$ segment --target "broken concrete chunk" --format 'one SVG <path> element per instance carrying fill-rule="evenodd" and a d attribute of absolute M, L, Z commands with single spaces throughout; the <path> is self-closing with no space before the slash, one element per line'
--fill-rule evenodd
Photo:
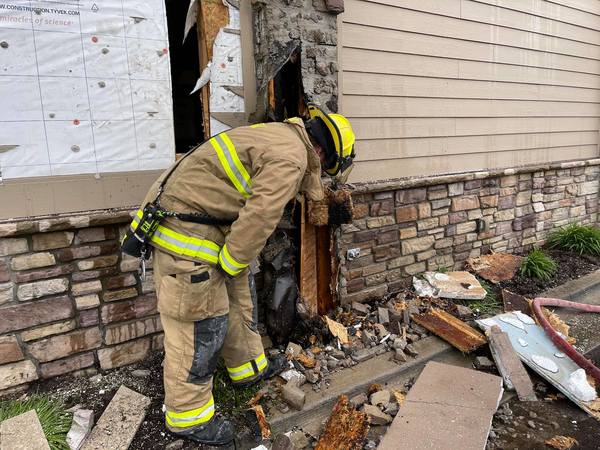
<path fill-rule="evenodd" d="M 488 358 L 484 356 L 479 356 L 475 358 L 474 363 L 474 367 L 478 370 L 488 371 L 492 371 L 495 369 L 495 365 L 493 361 L 492 361 Z"/>
<path fill-rule="evenodd" d="M 369 313 L 369 306 L 365 304 L 356 302 L 352 302 L 352 310 L 353 310 L 358 313 L 366 315 L 370 314 Z"/>
<path fill-rule="evenodd" d="M 473 311 L 469 307 L 462 305 L 456 304 L 458 305 L 454 305 L 454 310 L 459 318 L 464 320 L 465 319 L 469 319 L 473 317 Z"/>
<path fill-rule="evenodd" d="M 355 408 L 359 408 L 360 407 L 369 401 L 368 397 L 363 393 L 362 393 L 353 397 L 349 400 L 351 405 L 355 407 Z"/>
<path fill-rule="evenodd" d="M 397 347 L 394 351 L 394 359 L 397 361 L 403 362 L 407 362 L 408 359 L 407 356 L 402 349 L 398 348 Z"/>
<path fill-rule="evenodd" d="M 84 450 L 102 450 L 106 449 L 123 450 L 127 450 L 146 414 L 146 410 L 150 404 L 149 398 L 130 389 L 122 385 L 118 390 L 100 418 L 82 448 Z"/>
<path fill-rule="evenodd" d="M 407 340 L 402 338 L 398 338 L 394 339 L 392 346 L 394 349 L 398 349 L 403 350 L 406 348 L 407 344 Z"/>
<path fill-rule="evenodd" d="M 73 450 L 79 450 L 91 431 L 93 426 L 94 416 L 94 412 L 91 410 L 79 409 L 74 412 L 71 426 L 66 439 L 70 449 Z"/>
<path fill-rule="evenodd" d="M 389 315 L 389 313 L 387 309 L 380 307 L 378 309 L 378 319 L 379 323 L 384 325 L 389 324 L 390 320 Z"/>
<path fill-rule="evenodd" d="M 303 391 L 293 383 L 288 383 L 283 387 L 282 392 L 283 397 L 286 402 L 292 407 L 298 410 L 302 410 L 304 406 L 306 398 L 305 392 Z"/>
<path fill-rule="evenodd" d="M 308 370 L 304 376 L 306 377 L 306 381 L 311 384 L 315 384 L 319 381 L 319 377 L 318 372 L 316 372 L 312 370 Z"/>
<path fill-rule="evenodd" d="M 462 271 L 445 273 L 435 272 L 425 272 L 423 276 L 428 283 L 437 291 L 437 296 L 441 298 L 476 300 L 484 299 L 487 294 L 485 290 L 476 278 L 471 273 Z"/>
<path fill-rule="evenodd" d="M 50 449 L 35 409 L 25 413 L 5 420 L 0 423 L 0 445 L 2 450 L 50 450 Z"/>
<path fill-rule="evenodd" d="M 362 349 L 357 351 L 352 355 L 352 359 L 357 362 L 362 362 L 372 358 L 377 355 L 385 353 L 387 349 L 386 345 L 381 344 L 371 348 Z"/>
<path fill-rule="evenodd" d="M 365 346 L 370 346 L 372 342 L 376 341 L 375 340 L 375 336 L 367 330 L 363 330 L 361 334 L 361 340 Z"/>
<path fill-rule="evenodd" d="M 389 332 L 385 326 L 381 324 L 377 323 L 378 324 L 374 324 L 373 326 L 376 331 L 378 336 L 381 338 L 385 337 Z"/>
<path fill-rule="evenodd" d="M 395 401 L 394 403 L 390 403 L 387 408 L 385 408 L 384 412 L 389 415 L 393 417 L 395 417 L 399 411 L 399 406 Z"/>
<path fill-rule="evenodd" d="M 429 282 L 421 278 L 417 277 L 413 277 L 412 283 L 416 294 L 420 297 L 438 297 L 438 290 L 432 286 Z"/>
<path fill-rule="evenodd" d="M 413 357 L 418 356 L 418 352 L 414 346 L 413 344 L 408 344 L 405 349 L 405 351 L 408 355 L 413 356 Z"/>
<path fill-rule="evenodd" d="M 373 425 L 386 425 L 392 422 L 393 418 L 389 415 L 385 413 L 379 408 L 373 405 L 365 404 L 362 409 L 369 419 L 370 423 Z"/>
<path fill-rule="evenodd" d="M 390 401 L 391 393 L 387 390 L 383 389 L 372 394 L 369 399 L 371 405 L 376 406 L 381 406 L 386 409 Z"/>
<path fill-rule="evenodd" d="M 297 431 L 293 431 L 286 433 L 291 441 L 293 450 L 301 450 L 306 448 L 311 444 L 305 433 L 299 430 L 295 430 Z"/>

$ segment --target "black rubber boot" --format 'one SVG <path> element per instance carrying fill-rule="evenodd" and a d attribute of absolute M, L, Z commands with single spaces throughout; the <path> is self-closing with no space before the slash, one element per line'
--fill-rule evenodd
<path fill-rule="evenodd" d="M 264 380 L 269 379 L 279 374 L 289 367 L 287 358 L 282 354 L 280 354 L 268 360 L 268 364 L 265 370 L 259 374 L 255 377 L 247 381 L 237 382 L 233 383 L 235 387 L 246 388 L 254 385 Z"/>
<path fill-rule="evenodd" d="M 192 440 L 198 443 L 216 446 L 225 445 L 231 443 L 234 439 L 234 431 L 233 426 L 230 421 L 221 416 L 214 416 L 209 422 L 203 425 L 189 428 L 189 429 L 176 432 L 170 431 L 174 435 L 186 439 Z"/>

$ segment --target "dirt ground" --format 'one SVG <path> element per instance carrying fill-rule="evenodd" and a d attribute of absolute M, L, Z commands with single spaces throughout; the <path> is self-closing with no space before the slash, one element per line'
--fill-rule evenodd
<path fill-rule="evenodd" d="M 579 278 L 600 268 L 600 259 L 593 257 L 583 256 L 573 253 L 554 250 L 545 250 L 555 261 L 559 269 L 550 280 L 545 281 L 524 277 L 518 274 L 511 280 L 505 282 L 501 282 L 499 286 L 512 292 L 518 294 L 531 298 L 565 283 L 570 280 Z"/>

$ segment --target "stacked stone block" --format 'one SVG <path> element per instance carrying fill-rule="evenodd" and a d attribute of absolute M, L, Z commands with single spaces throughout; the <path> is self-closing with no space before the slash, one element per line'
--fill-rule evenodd
<path fill-rule="evenodd" d="M 131 219 L 130 211 L 118 214 L 110 213 L 55 219 L 6 223 L 0 224 L 0 322 L 0 393 L 16 386 L 25 386 L 28 382 L 77 371 L 92 372 L 99 368 L 105 370 L 132 363 L 144 358 L 150 350 L 162 348 L 162 328 L 156 309 L 156 303 L 150 261 L 147 281 L 142 282 L 138 274 L 138 261 L 120 253 L 119 239 Z"/>
<path fill-rule="evenodd" d="M 447 269 L 462 269 L 466 259 L 490 252 L 525 252 L 543 243 L 549 231 L 572 222 L 591 224 L 597 221 L 600 160 L 532 168 L 376 183 L 359 186 L 353 198 L 355 203 L 355 219 L 352 225 L 344 225 L 338 235 L 338 256 L 341 262 L 340 291 L 342 302 L 364 301 L 398 291 L 414 275 L 428 270 Z M 360 257 L 346 261 L 348 249 L 360 248 Z"/>

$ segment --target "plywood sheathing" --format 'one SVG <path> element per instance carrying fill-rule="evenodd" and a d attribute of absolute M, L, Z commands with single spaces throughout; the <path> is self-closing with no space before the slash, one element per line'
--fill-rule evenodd
<path fill-rule="evenodd" d="M 318 314 L 318 298 L 317 275 L 317 262 L 316 235 L 315 227 L 310 224 L 307 219 L 307 213 L 306 202 L 304 198 L 300 201 L 301 211 L 301 231 L 300 254 L 300 267 L 299 285 L 301 301 L 304 303 L 308 317 L 315 318 Z"/>
<path fill-rule="evenodd" d="M 213 56 L 213 45 L 220 30 L 228 25 L 229 21 L 229 8 L 224 4 L 222 0 L 201 0 L 201 24 L 205 32 L 208 61 L 212 60 Z"/>
<path fill-rule="evenodd" d="M 498 326 L 492 326 L 487 335 L 490 348 L 493 358 L 508 390 L 516 390 L 518 396 L 521 401 L 533 401 L 537 400 L 532 383 L 518 355 L 514 349 L 507 334 L 503 332 Z"/>
<path fill-rule="evenodd" d="M 450 314 L 442 310 L 435 308 L 423 314 L 414 314 L 410 317 L 417 323 L 441 338 L 445 340 L 464 353 L 468 353 L 478 348 L 486 343 L 485 336 L 464 322 L 456 318 Z"/>
<path fill-rule="evenodd" d="M 437 363 L 429 362 L 408 394 L 404 403 L 377 450 L 417 450 L 446 449 L 479 450 L 485 448 L 494 413 L 497 409 L 502 392 L 502 378 L 474 370 Z"/>
<path fill-rule="evenodd" d="M 358 450 L 363 448 L 364 442 L 369 429 L 369 422 L 366 414 L 358 411 L 350 404 L 347 396 L 342 395 L 335 406 L 316 445 L 315 450 L 328 450 L 333 449 Z"/>

